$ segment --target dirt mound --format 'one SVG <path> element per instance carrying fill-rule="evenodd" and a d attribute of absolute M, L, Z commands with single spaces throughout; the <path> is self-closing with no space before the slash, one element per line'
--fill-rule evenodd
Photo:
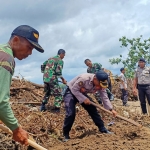
<path fill-rule="evenodd" d="M 128 107 L 123 107 L 120 99 L 116 99 L 112 102 L 115 108 L 119 114 L 125 117 L 130 118 L 138 122 L 144 126 L 140 129 L 133 125 L 125 121 L 115 118 L 100 110 L 98 110 L 101 116 L 104 121 L 105 125 L 113 134 L 101 134 L 85 110 L 78 104 L 79 110 L 76 115 L 76 118 L 74 124 L 70 133 L 71 139 L 67 142 L 62 142 L 62 130 L 65 113 L 63 103 L 59 114 L 53 113 L 51 109 L 53 105 L 53 97 L 49 100 L 49 104 L 47 105 L 48 111 L 44 112 L 39 112 L 39 104 L 41 103 L 43 96 L 43 86 L 36 84 L 23 80 L 13 79 L 11 90 L 11 105 L 16 117 L 19 121 L 23 128 L 28 131 L 30 136 L 39 144 L 44 147 L 50 150 L 87 150 L 96 150 L 100 149 L 105 150 L 113 150 L 111 149 L 120 150 L 131 150 L 136 149 L 143 150 L 150 149 L 150 147 L 147 143 L 150 139 L 150 132 L 149 128 L 150 124 L 150 120 L 148 116 L 141 116 L 140 111 L 139 102 L 129 102 L 130 106 Z M 21 145 L 13 141 L 11 135 L 7 134 L 2 131 L 0 133 L 0 149 L 15 150 L 29 150 L 33 149 L 28 147 L 28 148 Z M 111 121 L 112 125 L 108 126 Z M 92 96 L 93 100 L 95 98 Z"/>

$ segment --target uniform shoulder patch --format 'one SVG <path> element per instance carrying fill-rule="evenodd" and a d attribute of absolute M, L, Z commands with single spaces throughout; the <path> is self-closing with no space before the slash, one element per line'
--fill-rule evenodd
<path fill-rule="evenodd" d="M 83 82 L 81 81 L 79 82 L 78 83 L 79 86 L 83 86 Z"/>

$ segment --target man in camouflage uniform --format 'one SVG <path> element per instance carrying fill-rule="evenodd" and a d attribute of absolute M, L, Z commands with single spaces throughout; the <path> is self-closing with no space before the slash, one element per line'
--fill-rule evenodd
<path fill-rule="evenodd" d="M 143 114 L 147 114 L 147 112 L 148 112 L 150 116 L 150 68 L 145 65 L 146 63 L 145 59 L 144 58 L 140 58 L 142 59 L 139 59 L 138 63 L 138 67 L 135 71 L 135 73 L 133 85 L 133 91 L 134 95 L 138 95 L 139 97 L 140 102 L 142 111 Z M 146 106 L 146 97 L 147 99 L 147 109 Z M 137 89 L 138 87 L 138 91 L 137 93 Z"/>
<path fill-rule="evenodd" d="M 60 78 L 62 79 L 62 83 L 66 84 L 66 80 L 62 77 L 63 61 L 62 59 L 64 58 L 65 54 L 65 50 L 61 49 L 60 49 L 57 56 L 50 58 L 45 62 L 42 64 L 46 65 L 43 76 L 44 86 L 45 95 L 42 102 L 41 109 L 39 110 L 44 111 L 46 111 L 45 104 L 47 104 L 48 101 L 50 96 L 53 95 L 55 97 L 54 106 L 54 111 L 59 112 L 60 110 L 61 103 L 62 101 L 62 97 L 61 90 L 60 86 L 58 82 L 58 78 Z"/>
<path fill-rule="evenodd" d="M 88 66 L 87 73 L 94 73 L 94 74 L 98 71 L 102 69 L 102 65 L 99 63 L 92 63 L 90 59 L 87 59 L 83 62 Z M 96 92 L 95 95 L 96 100 L 100 103 L 98 104 L 102 104 L 101 98 L 105 98 L 102 96 L 106 95 L 103 93 L 107 92 L 107 96 L 109 99 L 108 95 L 112 95 L 110 96 L 110 100 L 113 100 L 113 96 L 109 89 L 107 88 L 103 90 L 99 93 L 100 92 Z"/>

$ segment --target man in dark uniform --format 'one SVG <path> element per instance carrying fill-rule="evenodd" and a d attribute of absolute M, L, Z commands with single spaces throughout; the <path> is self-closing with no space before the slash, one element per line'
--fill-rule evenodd
<path fill-rule="evenodd" d="M 67 84 L 68 86 L 64 96 L 64 100 L 66 112 L 63 129 L 63 134 L 66 140 L 70 139 L 69 134 L 70 131 L 72 126 L 75 119 L 75 115 L 76 111 L 75 106 L 78 101 L 82 106 L 89 114 L 93 120 L 95 124 L 99 129 L 100 132 L 105 133 L 110 133 L 104 126 L 104 124 L 100 116 L 97 111 L 96 107 L 92 105 L 91 104 L 92 99 L 86 94 L 89 93 L 95 93 L 95 92 L 100 90 L 101 88 L 100 84 L 103 83 L 101 82 L 108 79 L 108 74 L 101 70 L 95 74 L 85 73 L 78 76 L 73 79 Z M 115 110 L 114 111 L 110 101 L 108 99 L 104 99 L 103 102 L 105 108 L 111 111 L 114 116 L 117 114 Z"/>
<path fill-rule="evenodd" d="M 133 91 L 134 95 L 138 95 L 139 97 L 140 102 L 142 111 L 143 114 L 147 114 L 147 110 L 150 115 L 149 107 L 150 103 L 150 68 L 145 65 L 146 63 L 146 62 L 144 58 L 140 58 L 138 63 L 138 67 L 135 72 L 133 87 Z M 148 111 L 146 108 L 146 99 L 147 97 L 147 101 Z M 137 91 L 137 87 L 138 89 L 138 94 Z"/>

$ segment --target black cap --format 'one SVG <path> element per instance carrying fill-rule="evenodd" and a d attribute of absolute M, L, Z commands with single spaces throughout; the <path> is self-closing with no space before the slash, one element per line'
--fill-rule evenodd
<path fill-rule="evenodd" d="M 120 71 L 122 72 L 124 69 L 125 68 L 121 68 Z"/>
<path fill-rule="evenodd" d="M 141 61 L 146 63 L 146 62 L 144 58 L 140 58 L 139 61 Z"/>
<path fill-rule="evenodd" d="M 65 54 L 65 50 L 63 49 L 59 49 L 58 51 L 58 55 L 63 54 Z"/>
<path fill-rule="evenodd" d="M 108 74 L 102 70 L 98 70 L 100 71 L 96 72 L 96 78 L 100 81 L 104 81 L 108 79 Z"/>
<path fill-rule="evenodd" d="M 20 36 L 25 38 L 33 45 L 35 49 L 42 53 L 44 52 L 44 49 L 38 44 L 39 32 L 33 28 L 27 25 L 22 25 L 20 26 L 19 26 L 15 29 L 14 30 L 11 35 L 15 35 Z"/>

